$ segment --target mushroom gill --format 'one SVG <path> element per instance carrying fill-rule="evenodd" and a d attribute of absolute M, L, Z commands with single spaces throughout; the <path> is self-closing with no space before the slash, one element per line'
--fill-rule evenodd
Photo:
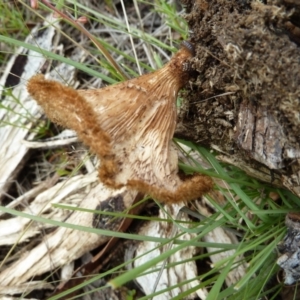
<path fill-rule="evenodd" d="M 176 150 L 172 147 L 172 139 L 176 124 L 176 100 L 178 92 L 188 80 L 188 73 L 185 69 L 185 61 L 193 55 L 188 47 L 182 47 L 165 66 L 158 70 L 118 84 L 95 90 L 75 90 L 54 81 L 46 80 L 43 75 L 36 75 L 29 80 L 27 88 L 32 97 L 41 105 L 49 119 L 58 124 L 76 131 L 79 137 L 101 160 L 99 171 L 100 180 L 107 185 L 114 188 L 125 186 L 150 195 L 158 200 L 169 203 L 192 200 L 203 195 L 212 188 L 212 180 L 208 177 L 197 174 L 183 181 L 178 176 L 178 159 Z"/>

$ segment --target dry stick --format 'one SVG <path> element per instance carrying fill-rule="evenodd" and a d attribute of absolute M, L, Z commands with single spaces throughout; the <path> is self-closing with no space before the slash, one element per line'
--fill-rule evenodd
<path fill-rule="evenodd" d="M 229 95 L 234 94 L 236 93 L 234 92 L 227 92 L 225 93 L 224 93 L 210 97 L 199 101 L 188 103 L 191 104 L 196 104 L 207 101 L 211 99 L 217 98 L 220 97 Z"/>
<path fill-rule="evenodd" d="M 46 0 L 41 0 L 43 4 L 44 4 L 65 20 L 69 21 L 70 23 L 89 38 L 94 44 L 98 49 L 110 63 L 115 69 L 119 75 L 121 75 L 123 79 L 129 79 L 129 77 L 125 74 L 121 68 L 112 57 L 102 44 L 87 30 L 81 25 L 73 20 L 69 17 L 57 9 Z"/>
<path fill-rule="evenodd" d="M 222 64 L 230 68 L 231 69 L 233 69 L 233 67 L 228 64 L 224 61 L 223 61 L 216 56 L 210 51 L 204 47 L 200 46 L 201 49 L 205 51 L 209 54 L 214 58 L 220 62 Z"/>

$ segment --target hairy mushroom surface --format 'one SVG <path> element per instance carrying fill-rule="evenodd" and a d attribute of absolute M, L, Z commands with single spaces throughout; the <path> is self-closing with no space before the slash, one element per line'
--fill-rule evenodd
<path fill-rule="evenodd" d="M 152 196 L 161 201 L 171 203 L 191 200 L 201 196 L 212 188 L 212 180 L 208 177 L 197 174 L 182 181 L 178 176 L 178 159 L 176 151 L 171 144 L 176 124 L 176 100 L 178 92 L 188 80 L 188 72 L 185 67 L 186 60 L 192 56 L 191 50 L 186 47 L 182 47 L 165 66 L 154 72 L 118 84 L 95 90 L 76 90 L 62 85 L 58 82 L 47 80 L 41 75 L 36 75 L 30 79 L 27 87 L 30 94 L 43 108 L 46 114 L 53 122 L 76 131 L 79 137 L 101 160 L 99 171 L 100 180 L 108 186 L 116 188 L 127 186 Z"/>

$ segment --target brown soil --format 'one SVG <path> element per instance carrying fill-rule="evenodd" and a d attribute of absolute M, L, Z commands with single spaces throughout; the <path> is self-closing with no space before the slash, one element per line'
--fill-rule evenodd
<path fill-rule="evenodd" d="M 274 1 L 270 0 L 265 3 L 257 1 L 237 0 L 233 1 L 219 0 L 185 0 L 187 14 L 186 19 L 192 32 L 191 41 L 195 44 L 196 54 L 191 63 L 198 75 L 187 94 L 188 103 L 181 113 L 181 122 L 176 135 L 187 138 L 219 150 L 222 154 L 222 159 L 246 169 L 252 175 L 269 182 L 285 186 L 299 196 L 300 192 L 300 151 L 299 147 L 300 135 L 300 48 L 300 31 L 299 26 L 300 4 L 298 0 Z"/>

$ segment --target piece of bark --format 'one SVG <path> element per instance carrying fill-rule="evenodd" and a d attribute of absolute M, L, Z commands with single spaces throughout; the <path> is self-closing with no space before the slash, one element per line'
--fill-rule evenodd
<path fill-rule="evenodd" d="M 30 251 L 26 253 L 10 266 L 0 273 L 0 294 L 6 294 L 7 288 L 13 288 L 15 292 L 20 284 L 21 291 L 22 284 L 33 277 L 55 269 L 71 262 L 91 250 L 108 241 L 110 237 L 92 233 L 63 227 L 59 227 L 53 232 L 43 237 L 43 241 Z M 100 183 L 98 183 L 96 177 L 95 185 L 87 195 L 82 197 L 82 201 L 79 206 L 80 208 L 95 209 L 101 201 L 105 201 L 109 198 L 120 194 L 124 205 L 125 209 L 129 208 L 133 202 L 137 193 L 128 191 L 124 189 L 120 190 L 112 190 L 107 188 Z M 82 226 L 93 227 L 94 216 L 91 212 L 74 211 L 66 221 L 67 223 L 76 224 Z"/>
<path fill-rule="evenodd" d="M 175 264 L 174 266 L 166 267 L 164 266 L 164 262 L 154 266 L 145 273 L 147 274 L 139 276 L 136 280 L 147 296 L 154 292 L 158 292 L 168 287 L 177 285 L 179 286 L 152 298 L 156 300 L 164 300 L 171 299 L 200 284 L 200 282 L 197 278 L 197 269 L 195 260 L 192 259 L 196 252 L 196 247 L 190 246 L 176 252 L 175 254 L 171 255 L 165 263 L 168 264 Z M 188 218 L 179 213 L 181 206 L 174 204 L 167 207 L 167 214 L 160 209 L 159 217 L 163 221 L 152 221 L 143 226 L 139 232 L 140 235 L 164 238 L 171 238 L 179 234 L 178 229 L 175 224 L 164 221 L 164 219 L 172 217 L 176 220 L 180 214 L 180 217 L 179 221 L 188 221 Z M 133 263 L 133 267 L 136 268 L 145 263 L 155 258 L 172 248 L 171 244 L 162 245 L 156 242 L 144 241 L 139 244 L 135 252 L 135 259 Z M 198 296 L 201 299 L 206 299 L 208 292 L 205 288 L 203 289 L 199 289 L 195 292 L 192 293 L 184 299 L 193 299 Z M 186 241 L 196 237 L 196 234 L 190 233 L 187 232 L 179 236 L 181 240 Z M 186 284 L 182 285 L 180 283 L 186 280 L 191 281 Z M 160 268 L 163 268 L 161 275 L 160 272 Z M 187 260 L 187 262 L 181 263 L 179 262 Z M 158 278 L 157 284 L 155 283 Z"/>
<path fill-rule="evenodd" d="M 33 129 L 41 116 L 41 110 L 37 103 L 29 96 L 26 87 L 27 80 L 35 74 L 38 73 L 45 64 L 47 59 L 43 54 L 34 52 L 21 46 L 11 58 L 0 80 L 0 93 L 1 102 L 0 117 L 2 124 L 0 128 L 0 200 L 2 199 L 23 165 L 25 157 L 28 152 L 28 148 L 20 142 L 26 138 L 30 140 L 34 138 L 36 134 Z M 52 51 L 55 37 L 58 33 L 53 26 L 47 26 L 45 25 L 54 20 L 50 15 L 44 23 L 45 28 L 41 30 L 42 24 L 37 25 L 25 41 L 25 42 L 39 47 L 48 51 Z M 11 89 L 11 95 L 3 93 L 7 88 Z"/>
<path fill-rule="evenodd" d="M 45 218 L 60 221 L 64 221 L 70 213 L 70 211 L 52 206 L 56 204 L 77 205 L 87 194 L 91 188 L 90 185 L 98 182 L 97 173 L 96 172 L 84 176 L 80 175 L 76 176 L 61 182 L 41 193 L 27 206 L 21 211 L 31 215 L 38 215 Z M 42 234 L 44 229 L 54 227 L 53 225 L 33 222 L 29 219 L 18 216 L 0 221 L 0 245 L 11 245 L 24 242 L 37 235 Z"/>
<path fill-rule="evenodd" d="M 286 225 L 288 229 L 286 235 L 284 239 L 278 247 L 281 256 L 278 258 L 277 263 L 284 271 L 284 283 L 287 285 L 292 285 L 299 281 L 300 277 L 300 233 L 300 225 L 299 227 L 300 213 L 290 213 L 286 215 Z"/>
<path fill-rule="evenodd" d="M 269 1 L 265 4 L 259 1 L 228 1 L 220 0 L 204 1 L 184 1 L 188 11 L 186 18 L 192 33 L 191 37 L 196 47 L 196 56 L 189 61 L 198 74 L 197 79 L 192 84 L 191 90 L 187 92 L 188 103 L 181 113 L 181 124 L 177 128 L 176 134 L 219 150 L 222 154 L 221 158 L 231 163 L 238 162 L 238 166 L 261 180 L 287 188 L 300 197 L 300 113 L 300 50 L 296 40 L 297 20 L 299 16 L 299 5 L 289 1 Z M 286 29 L 286 22 L 291 22 L 296 29 L 292 32 Z"/>

